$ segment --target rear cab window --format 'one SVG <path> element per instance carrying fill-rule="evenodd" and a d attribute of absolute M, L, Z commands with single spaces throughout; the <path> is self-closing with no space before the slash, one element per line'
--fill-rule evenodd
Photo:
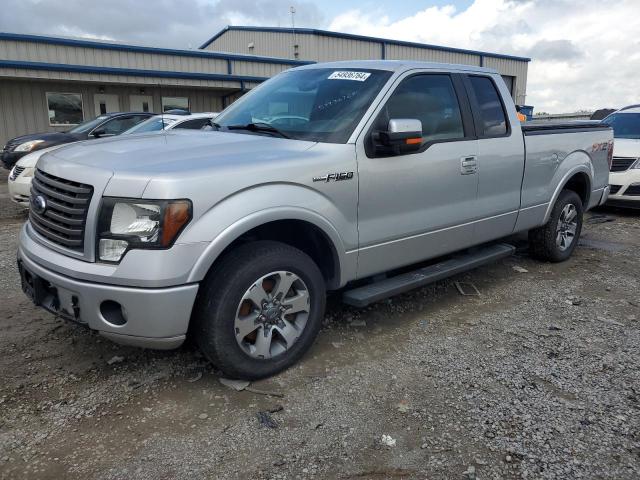
<path fill-rule="evenodd" d="M 506 113 L 503 102 L 494 82 L 490 77 L 470 75 L 468 75 L 470 95 L 473 106 L 473 110 L 477 133 L 479 137 L 497 137 L 506 136 L 510 133 L 510 129 Z"/>

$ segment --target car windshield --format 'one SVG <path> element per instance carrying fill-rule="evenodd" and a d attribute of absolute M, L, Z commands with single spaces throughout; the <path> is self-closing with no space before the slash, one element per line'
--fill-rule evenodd
<path fill-rule="evenodd" d="M 142 122 L 123 132 L 123 135 L 149 132 L 158 131 L 162 130 L 166 128 L 177 121 L 175 119 L 167 118 L 159 115 L 150 118 Z"/>
<path fill-rule="evenodd" d="M 67 133 L 84 133 L 88 132 L 101 123 L 109 117 L 108 115 L 100 115 L 100 116 L 84 122 L 69 130 Z"/>
<path fill-rule="evenodd" d="M 614 113 L 603 120 L 602 122 L 612 127 L 614 131 L 614 138 L 635 139 L 640 139 L 640 113 Z"/>
<path fill-rule="evenodd" d="M 346 143 L 362 116 L 382 87 L 391 76 L 391 72 L 366 69 L 356 69 L 318 68 L 288 71 L 273 78 L 238 100 L 216 118 L 215 122 L 223 130 L 228 129 L 235 132 L 259 134 L 279 134 L 289 138 L 330 143 Z M 252 124 L 254 128 L 247 130 L 238 127 Z"/>

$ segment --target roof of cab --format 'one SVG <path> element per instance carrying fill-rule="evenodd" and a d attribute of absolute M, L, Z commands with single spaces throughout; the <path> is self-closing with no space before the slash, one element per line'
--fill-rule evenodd
<path fill-rule="evenodd" d="M 497 74 L 496 70 L 484 67 L 469 65 L 430 62 L 406 60 L 356 60 L 352 61 L 340 61 L 319 63 L 297 67 L 291 70 L 324 68 L 373 69 L 399 72 L 417 69 L 427 69 L 451 71 L 486 73 Z"/>

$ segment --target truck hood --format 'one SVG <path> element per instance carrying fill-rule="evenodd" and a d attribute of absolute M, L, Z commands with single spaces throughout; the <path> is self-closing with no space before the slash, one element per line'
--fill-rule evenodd
<path fill-rule="evenodd" d="M 206 179 L 212 185 L 222 183 L 232 184 L 240 188 L 252 183 L 264 181 L 271 174 L 276 181 L 286 177 L 293 165 L 300 165 L 301 154 L 315 145 L 315 143 L 253 134 L 175 130 L 80 142 L 62 147 L 42 156 L 36 165 L 47 172 L 63 178 L 93 185 L 95 190 L 106 196 L 138 198 L 177 198 L 190 196 L 194 184 Z"/>
<path fill-rule="evenodd" d="M 193 172 L 228 166 L 236 166 L 250 162 L 266 162 L 289 156 L 312 147 L 314 142 L 291 140 L 261 135 L 221 132 L 207 132 L 183 130 L 176 130 L 82 142 L 62 147 L 42 157 L 40 165 L 45 166 L 49 163 L 62 161 L 88 167 L 110 171 L 116 176 L 121 173 L 140 175 L 150 179 L 164 176 L 189 175 Z"/>
<path fill-rule="evenodd" d="M 627 157 L 640 158 L 640 139 L 636 139 L 614 138 L 614 156 L 619 157 Z"/>

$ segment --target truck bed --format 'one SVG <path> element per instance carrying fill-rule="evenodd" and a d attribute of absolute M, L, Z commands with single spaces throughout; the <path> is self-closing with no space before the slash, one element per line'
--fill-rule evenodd
<path fill-rule="evenodd" d="M 526 136 L 535 135 L 544 135 L 566 133 L 576 133 L 584 131 L 607 130 L 610 128 L 599 121 L 574 121 L 560 122 L 534 121 L 536 120 L 523 123 L 521 127 L 524 135 Z"/>
<path fill-rule="evenodd" d="M 598 122 L 580 121 L 571 122 L 527 122 L 521 125 L 525 146 L 525 170 L 523 180 L 521 198 L 521 212 L 518 219 L 518 230 L 534 228 L 544 223 L 549 207 L 553 202 L 557 187 L 564 184 L 568 175 L 581 165 L 584 173 L 591 172 L 589 191 L 584 193 L 588 199 L 585 210 L 598 204 L 608 183 L 609 169 L 607 154 L 612 135 L 609 127 Z"/>

